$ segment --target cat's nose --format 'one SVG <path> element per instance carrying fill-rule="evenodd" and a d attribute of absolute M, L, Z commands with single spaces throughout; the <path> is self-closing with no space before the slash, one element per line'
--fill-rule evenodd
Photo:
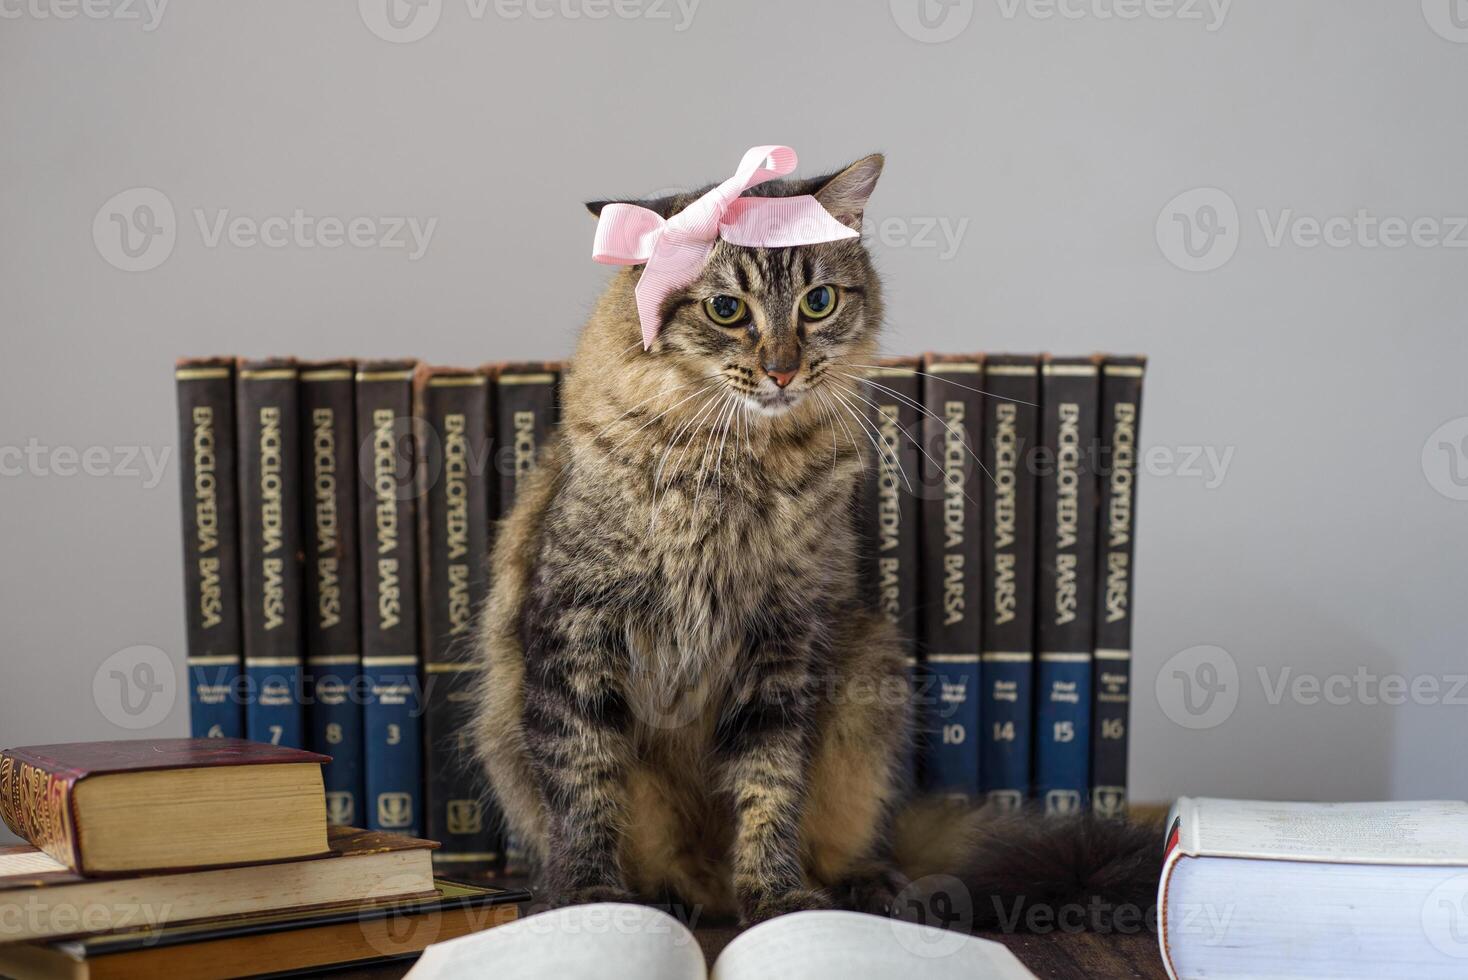
<path fill-rule="evenodd" d="M 790 370 L 778 370 L 770 368 L 766 368 L 767 375 L 782 389 L 788 386 L 794 379 L 798 373 L 798 368 Z"/>

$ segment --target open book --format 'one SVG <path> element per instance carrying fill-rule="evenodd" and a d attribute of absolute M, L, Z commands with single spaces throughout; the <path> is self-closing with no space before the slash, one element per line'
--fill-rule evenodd
<path fill-rule="evenodd" d="M 779 980 L 876 980 L 895 977 L 954 980 L 1033 980 L 1033 976 L 1004 946 L 960 933 L 852 912 L 830 911 L 799 912 L 773 919 L 740 934 L 709 967 L 694 936 L 683 924 L 661 911 L 637 905 L 607 903 L 570 907 L 546 912 L 485 932 L 429 947 L 407 976 L 412 980 L 444 980 L 466 976 L 509 978 L 555 977 L 567 980 Z"/>

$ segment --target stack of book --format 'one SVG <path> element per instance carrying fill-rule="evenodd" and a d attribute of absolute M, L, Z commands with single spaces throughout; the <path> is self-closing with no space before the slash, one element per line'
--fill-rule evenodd
<path fill-rule="evenodd" d="M 430 841 L 327 825 L 321 768 L 326 759 L 314 753 L 229 738 L 83 743 L 29 747 L 0 751 L 0 818 L 30 845 L 0 848 L 0 974 L 17 977 L 243 976 L 414 956 L 429 944 L 513 920 L 524 894 L 434 879 Z"/>
<path fill-rule="evenodd" d="M 177 365 L 192 726 L 195 736 L 237 736 L 331 754 L 325 782 L 330 822 L 429 836 L 444 843 L 434 861 L 457 875 L 518 867 L 465 742 L 478 665 L 472 646 L 474 613 L 490 587 L 487 559 L 496 519 L 506 514 L 556 420 L 560 368 L 552 363 L 433 369 L 413 361 L 308 363 L 214 358 Z M 911 762 L 914 784 L 928 791 L 1015 807 L 1037 798 L 1048 812 L 1125 813 L 1136 447 L 1144 360 L 1133 357 L 932 354 L 871 365 L 847 435 L 876 445 L 866 511 L 871 597 L 909 639 L 923 736 Z"/>

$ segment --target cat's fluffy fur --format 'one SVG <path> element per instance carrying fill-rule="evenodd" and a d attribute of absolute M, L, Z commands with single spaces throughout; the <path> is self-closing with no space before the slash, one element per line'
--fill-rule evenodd
<path fill-rule="evenodd" d="M 903 837 L 957 848 L 945 869 L 983 878 L 972 859 L 996 840 L 972 814 L 944 814 L 936 837 L 931 816 L 900 815 L 901 769 L 911 731 L 903 643 L 861 594 L 853 514 L 868 444 L 856 376 L 875 357 L 882 310 L 881 285 L 860 239 L 791 249 L 748 249 L 718 243 L 700 280 L 664 303 L 664 329 L 649 351 L 642 350 L 634 294 L 641 266 L 617 273 L 584 330 L 563 388 L 563 422 L 500 531 L 492 562 L 492 592 L 481 626 L 487 668 L 476 725 L 477 747 L 508 823 L 534 856 L 543 897 L 557 903 L 622 898 L 671 899 L 752 922 L 791 910 L 839 904 L 882 911 L 906 882 L 897 862 L 926 871 L 922 856 L 897 854 Z M 820 181 L 766 183 L 753 194 L 815 194 L 832 214 L 856 228 L 884 161 L 875 155 Z M 702 304 L 716 294 L 745 300 L 750 322 L 737 328 L 718 327 Z M 837 311 L 819 322 L 799 314 L 800 297 L 819 284 L 838 288 Z M 765 374 L 793 360 L 800 372 L 784 390 Z M 643 204 L 669 216 L 698 192 Z M 1086 868 L 1063 873 L 1084 892 Z"/>

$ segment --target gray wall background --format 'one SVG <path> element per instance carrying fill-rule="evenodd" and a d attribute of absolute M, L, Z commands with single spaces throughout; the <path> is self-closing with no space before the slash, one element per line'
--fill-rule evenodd
<path fill-rule="evenodd" d="M 1240 0 L 1225 9 L 1183 0 L 927 0 L 925 28 L 916 1 L 706 0 L 680 9 L 669 0 L 401 0 L 395 29 L 378 1 L 169 3 L 162 11 L 104 0 L 0 2 L 0 599 L 0 745 L 187 732 L 185 697 L 158 697 L 139 731 L 108 690 L 109 657 L 141 644 L 183 664 L 176 457 L 158 482 L 129 453 L 171 454 L 176 440 L 171 365 L 178 354 L 415 355 L 445 363 L 564 356 L 608 271 L 588 261 L 592 224 L 578 202 L 723 177 L 752 143 L 795 144 L 809 174 L 881 148 L 890 162 L 870 212 L 890 296 L 889 350 L 1136 350 L 1151 355 L 1142 443 L 1158 452 L 1140 486 L 1133 770 L 1134 799 L 1161 800 L 1187 793 L 1287 798 L 1465 797 L 1464 558 L 1468 551 L 1468 391 L 1464 386 L 1468 189 L 1468 5 L 1458 0 Z M 299 211 L 313 219 L 438 219 L 426 250 L 212 239 L 221 212 L 259 222 Z M 141 221 L 156 189 L 174 210 L 141 223 L 173 234 L 133 240 L 148 271 L 130 271 L 112 215 Z M 1365 212 L 1353 227 L 1331 226 L 1337 244 L 1309 247 L 1311 222 Z"/>

